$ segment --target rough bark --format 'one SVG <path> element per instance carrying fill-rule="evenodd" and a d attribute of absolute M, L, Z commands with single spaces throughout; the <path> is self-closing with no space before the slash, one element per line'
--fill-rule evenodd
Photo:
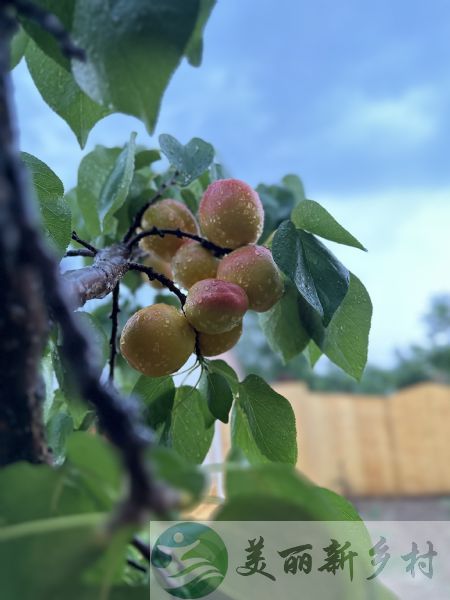
<path fill-rule="evenodd" d="M 66 283 L 67 292 L 73 302 L 74 309 L 80 307 L 88 300 L 98 298 L 102 298 L 112 292 L 120 280 L 125 274 L 129 268 L 128 264 L 128 260 L 130 256 L 130 250 L 123 244 L 116 244 L 99 251 L 95 255 L 93 265 L 64 273 L 64 279 Z"/>
<path fill-rule="evenodd" d="M 9 101 L 10 95 L 9 56 L 8 43 L 13 24 L 4 17 L 0 22 L 0 228 L 0 466 L 16 460 L 27 460 L 34 463 L 48 460 L 41 414 L 42 385 L 39 373 L 40 358 L 47 325 L 47 316 L 43 299 L 41 280 L 30 262 L 27 234 L 35 218 L 31 207 L 24 207 L 17 199 L 17 190 L 25 190 L 25 185 L 21 173 L 17 170 L 12 113 Z M 24 230 L 18 231 L 17 222 L 22 222 Z"/>

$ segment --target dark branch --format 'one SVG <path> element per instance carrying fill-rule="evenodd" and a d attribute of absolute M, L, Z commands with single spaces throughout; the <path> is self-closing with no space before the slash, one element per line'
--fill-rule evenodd
<path fill-rule="evenodd" d="M 128 558 L 127 560 L 127 564 L 133 568 L 143 573 L 147 573 L 148 569 L 139 564 L 138 562 L 132 559 Z"/>
<path fill-rule="evenodd" d="M 172 280 L 171 280 L 164 275 L 155 271 L 150 267 L 139 264 L 140 263 L 130 262 L 129 265 L 130 270 L 138 271 L 146 274 L 151 281 L 156 280 L 166 287 L 178 297 L 180 301 L 182 306 L 184 306 L 186 299 L 186 295 L 177 288 Z"/>
<path fill-rule="evenodd" d="M 94 406 L 99 417 L 101 427 L 109 439 L 120 451 L 130 479 L 130 495 L 121 515 L 122 519 L 139 518 L 146 509 L 151 508 L 161 513 L 165 507 L 165 496 L 156 486 L 150 477 L 144 461 L 144 451 L 152 442 L 151 433 L 140 424 L 138 405 L 132 398 L 124 399 L 111 387 L 105 387 L 100 384 L 100 374 L 94 366 L 89 343 L 74 317 L 71 303 L 60 283 L 56 266 L 50 257 L 34 244 L 37 265 L 40 269 L 48 304 L 52 310 L 53 318 L 59 323 L 63 338 L 62 350 L 71 368 L 73 379 L 77 382 L 82 396 Z"/>
<path fill-rule="evenodd" d="M 118 282 L 115 287 L 112 294 L 112 308 L 110 316 L 112 323 L 110 342 L 109 372 L 109 379 L 111 383 L 114 379 L 114 375 L 115 361 L 117 353 L 117 341 L 118 321 L 118 317 L 120 310 L 119 304 L 120 286 L 120 282 Z"/>
<path fill-rule="evenodd" d="M 15 461 L 26 460 L 34 463 L 45 462 L 49 460 L 45 438 L 42 411 L 44 389 L 40 374 L 40 361 L 48 326 L 48 317 L 43 296 L 42 283 L 30 260 L 28 241 L 29 222 L 35 216 L 30 207 L 25 208 L 20 200 L 25 188 L 22 171 L 20 166 L 13 127 L 11 98 L 12 94 L 9 70 L 9 41 L 17 25 L 4 4 L 0 3 L 0 230 L 0 371 L 1 375 L 0 398 L 0 466 L 6 465 Z"/>
<path fill-rule="evenodd" d="M 91 299 L 102 298 L 112 292 L 120 280 L 129 269 L 129 262 L 130 250 L 122 244 L 116 244 L 97 252 L 92 265 L 84 268 L 67 271 L 62 275 L 67 285 L 69 294 L 72 299 L 75 308 L 83 306 L 85 302 Z"/>
<path fill-rule="evenodd" d="M 33 21 L 55 38 L 59 46 L 62 53 L 69 59 L 73 58 L 82 61 L 86 60 L 85 52 L 75 44 L 61 22 L 58 17 L 35 4 L 26 0 L 9 0 L 8 4 L 16 9 L 19 15 Z"/>
<path fill-rule="evenodd" d="M 125 243 L 128 242 L 133 235 L 137 228 L 141 226 L 142 217 L 147 209 L 158 200 L 161 198 L 165 190 L 170 187 L 174 184 L 179 173 L 176 170 L 172 177 L 168 180 L 162 183 L 161 185 L 152 197 L 139 210 L 134 217 L 133 221 L 125 235 L 122 241 Z"/>
<path fill-rule="evenodd" d="M 220 257 L 232 252 L 232 249 L 221 247 L 200 236 L 177 229 L 161 229 L 154 226 L 152 229 L 143 231 L 136 235 L 128 241 L 127 246 L 130 248 L 139 243 L 140 240 L 150 236 L 158 236 L 163 237 L 166 235 L 172 235 L 181 238 L 187 238 L 196 241 L 206 249 L 212 252 L 215 256 Z"/>
<path fill-rule="evenodd" d="M 95 247 L 86 241 L 80 238 L 75 231 L 72 231 L 71 237 L 73 241 L 77 242 L 78 243 L 95 255 L 98 251 Z"/>
<path fill-rule="evenodd" d="M 64 257 L 80 257 L 78 256 L 85 257 L 94 257 L 95 255 L 92 251 L 85 249 L 79 249 L 77 250 L 69 250 L 65 253 Z"/>

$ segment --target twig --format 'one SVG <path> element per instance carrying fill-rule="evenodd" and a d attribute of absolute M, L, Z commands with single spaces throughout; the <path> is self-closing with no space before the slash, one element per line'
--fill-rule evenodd
<path fill-rule="evenodd" d="M 139 210 L 135 215 L 133 219 L 132 223 L 123 238 L 123 243 L 128 242 L 133 235 L 136 230 L 141 224 L 142 218 L 146 210 L 154 203 L 161 198 L 165 190 L 170 187 L 174 184 L 179 173 L 180 172 L 176 171 L 171 178 L 161 184 L 161 185 L 155 193 Z"/>
<path fill-rule="evenodd" d="M 112 294 L 112 308 L 110 318 L 112 320 L 112 324 L 110 342 L 109 372 L 109 381 L 112 382 L 114 378 L 114 373 L 115 361 L 117 353 L 117 341 L 118 319 L 118 315 L 120 311 L 119 305 L 120 283 L 119 281 L 115 287 Z"/>
<path fill-rule="evenodd" d="M 63 55 L 70 59 L 73 58 L 84 62 L 86 58 L 85 52 L 75 44 L 58 17 L 34 3 L 24 0 L 9 0 L 8 4 L 16 8 L 20 15 L 33 21 L 55 38 Z"/>
<path fill-rule="evenodd" d="M 72 231 L 71 238 L 74 241 L 78 243 L 88 250 L 90 250 L 94 255 L 97 254 L 98 250 L 92 245 L 86 241 L 80 238 L 75 231 Z"/>
<path fill-rule="evenodd" d="M 232 252 L 232 249 L 220 247 L 206 239 L 194 234 L 177 229 L 161 229 L 154 226 L 152 229 L 143 231 L 136 235 L 128 241 L 127 246 L 130 249 L 145 237 L 156 236 L 164 237 L 166 235 L 172 235 L 181 238 L 187 238 L 196 241 L 206 249 L 214 253 L 215 256 L 220 257 Z"/>
<path fill-rule="evenodd" d="M 77 250 L 69 250 L 65 253 L 64 257 L 80 257 L 78 256 L 85 257 L 94 257 L 95 255 L 91 250 L 83 249 L 79 249 Z"/>
<path fill-rule="evenodd" d="M 178 297 L 180 301 L 182 306 L 184 306 L 186 299 L 186 295 L 177 288 L 172 280 L 171 280 L 164 275 L 155 271 L 150 267 L 139 264 L 140 263 L 130 262 L 129 265 L 130 270 L 138 271 L 146 274 L 151 281 L 156 280 L 166 287 Z"/>

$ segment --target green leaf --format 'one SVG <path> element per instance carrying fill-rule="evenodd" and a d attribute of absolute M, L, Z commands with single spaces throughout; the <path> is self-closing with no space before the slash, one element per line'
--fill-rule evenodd
<path fill-rule="evenodd" d="M 216 181 L 220 179 L 225 179 L 230 177 L 230 175 L 224 166 L 221 164 L 213 162 L 213 163 L 210 168 L 210 182 L 212 182 Z"/>
<path fill-rule="evenodd" d="M 144 376 L 140 376 L 131 394 L 139 397 L 144 404 L 145 408 L 145 422 L 151 427 L 155 429 L 169 421 L 174 402 L 175 394 L 175 388 L 173 380 L 170 376 L 157 377 L 153 378 Z"/>
<path fill-rule="evenodd" d="M 199 13 L 199 0 L 172 0 L 168 3 L 157 0 L 111 0 L 107 4 L 102 0 L 77 0 L 72 31 L 74 39 L 87 53 L 87 62 L 73 61 L 72 66 L 75 77 L 81 88 L 97 102 L 115 110 L 136 116 L 144 122 L 149 132 L 153 132 L 156 123 L 161 98 L 174 71 L 179 64 L 197 24 Z"/>
<path fill-rule="evenodd" d="M 64 198 L 64 191 L 63 184 L 53 171 L 44 163 L 35 157 L 22 151 L 21 157 L 29 171 L 39 204 L 40 213 L 45 235 L 54 249 L 58 252 L 59 256 L 63 255 L 71 239 L 71 214 L 70 207 Z"/>
<path fill-rule="evenodd" d="M 300 309 L 298 299 L 298 291 L 290 281 L 286 281 L 284 293 L 282 297 L 269 311 L 259 314 L 259 319 L 260 325 L 273 351 L 279 353 L 285 363 L 297 355 L 304 350 L 310 340 L 310 336 L 306 330 L 300 315 Z"/>
<path fill-rule="evenodd" d="M 296 227 L 310 232 L 311 233 L 334 242 L 353 247 L 366 251 L 363 245 L 334 219 L 330 213 L 317 202 L 310 200 L 304 200 L 295 206 L 292 212 L 291 218 Z"/>
<path fill-rule="evenodd" d="M 10 50 L 10 70 L 14 69 L 19 63 L 23 57 L 25 53 L 29 39 L 23 28 L 19 26 L 18 30 L 13 37 L 11 41 Z"/>
<path fill-rule="evenodd" d="M 179 173 L 177 179 L 183 185 L 187 185 L 206 171 L 211 164 L 214 158 L 214 149 L 212 145 L 199 138 L 193 138 L 184 146 L 170 134 L 160 134 L 159 141 L 162 151 L 168 159 L 170 163 Z"/>
<path fill-rule="evenodd" d="M 136 148 L 135 165 L 135 169 L 138 170 L 142 168 L 149 167 L 152 163 L 160 160 L 161 156 L 159 150 L 155 149 L 147 149 L 141 150 Z"/>
<path fill-rule="evenodd" d="M 239 386 L 239 390 L 235 397 L 237 407 L 232 426 L 232 433 L 233 445 L 239 446 L 236 442 L 245 440 L 245 433 L 250 445 L 241 448 L 252 463 L 257 458 L 259 453 L 269 461 L 296 464 L 297 458 L 297 450 L 295 416 L 290 403 L 284 397 L 277 393 L 262 379 L 255 375 L 249 375 Z M 254 452 L 256 446 L 258 453 Z"/>
<path fill-rule="evenodd" d="M 94 150 L 85 156 L 80 163 L 78 171 L 78 181 L 76 197 L 79 209 L 84 218 L 85 228 L 89 233 L 91 238 L 97 238 L 101 233 L 101 227 L 99 213 L 99 199 L 103 188 L 112 170 L 121 151 L 119 148 L 106 148 L 102 146 L 97 146 Z"/>
<path fill-rule="evenodd" d="M 97 510 L 111 510 L 115 503 L 119 501 L 122 490 L 122 476 L 120 463 L 115 449 L 104 439 L 99 436 L 84 432 L 74 432 L 67 440 L 66 458 L 69 463 L 76 471 L 84 488 L 88 490 L 95 502 Z"/>
<path fill-rule="evenodd" d="M 208 372 L 206 376 L 206 396 L 209 409 L 212 415 L 224 423 L 228 423 L 229 415 L 233 401 L 233 394 L 229 384 L 226 378 L 220 374 L 215 372 Z"/>
<path fill-rule="evenodd" d="M 111 113 L 107 109 L 99 105 L 89 98 L 78 86 L 71 73 L 43 52 L 31 39 L 26 50 L 26 59 L 28 68 L 35 84 L 43 99 L 59 116 L 65 120 L 75 135 L 81 148 L 85 146 L 89 132 L 98 121 Z"/>
<path fill-rule="evenodd" d="M 327 330 L 321 345 L 322 351 L 336 364 L 353 377 L 358 379 L 362 376 L 367 360 L 368 344 L 372 313 L 372 305 L 369 294 L 364 286 L 356 276 L 351 273 L 349 290 L 341 305 L 336 312 Z"/>
<path fill-rule="evenodd" d="M 130 529 L 122 529 L 113 535 L 105 526 L 108 513 L 95 511 L 91 496 L 68 466 L 56 468 L 45 465 L 33 465 L 19 463 L 1 470 L 0 479 L 0 573 L 2 584 L 2 598 L 33 600 L 37 598 L 67 598 L 108 597 L 108 588 L 119 564 L 124 564 L 126 544 L 132 534 Z M 94 565 L 96 569 L 95 595 L 84 594 L 90 587 L 84 587 Z M 102 570 L 97 570 L 101 562 Z"/>
<path fill-rule="evenodd" d="M 171 487 L 183 491 L 184 495 L 182 499 L 184 508 L 199 501 L 205 489 L 206 480 L 204 475 L 197 466 L 184 460 L 180 455 L 170 448 L 159 446 L 151 449 L 149 456 L 155 477 L 162 479 L 167 484 Z"/>
<path fill-rule="evenodd" d="M 214 425 L 207 426 L 205 415 L 204 400 L 199 391 L 188 386 L 182 386 L 176 392 L 174 406 L 172 413 L 172 420 L 170 434 L 171 444 L 174 450 L 188 462 L 197 463 L 202 463 L 210 447 L 214 433 Z"/>
<path fill-rule="evenodd" d="M 261 465 L 235 465 L 231 464 L 227 466 L 225 482 L 227 500 L 224 506 L 229 505 L 226 509 L 227 514 L 235 500 L 242 499 L 241 506 L 247 505 L 247 500 L 254 497 L 264 500 L 260 505 L 257 500 L 255 507 L 256 512 L 254 520 L 259 520 L 258 509 L 269 510 L 274 520 L 289 520 L 283 511 L 283 506 L 290 511 L 297 513 L 296 520 L 341 521 L 362 521 L 354 506 L 342 497 L 327 489 L 316 486 L 298 472 L 291 465 L 268 463 Z M 246 520 L 242 514 L 237 520 Z"/>
<path fill-rule="evenodd" d="M 200 0 L 200 7 L 199 14 L 195 28 L 190 39 L 185 53 L 188 59 L 188 62 L 193 66 L 197 67 L 201 65 L 203 50 L 203 30 L 216 3 L 216 0 Z"/>
<path fill-rule="evenodd" d="M 52 362 L 57 381 L 59 385 L 60 389 L 55 391 L 54 403 L 55 407 L 62 406 L 67 406 L 69 413 L 73 420 L 75 429 L 78 429 L 92 409 L 80 398 L 79 393 L 72 376 L 71 370 L 67 369 L 66 361 L 61 351 L 60 346 L 52 345 Z"/>
<path fill-rule="evenodd" d="M 311 367 L 314 367 L 318 360 L 319 360 L 323 353 L 313 340 L 311 340 L 307 347 L 305 351 L 306 356 Z"/>
<path fill-rule="evenodd" d="M 256 188 L 264 208 L 264 226 L 263 231 L 260 237 L 260 242 L 265 242 L 272 232 L 285 220 L 289 219 L 292 210 L 296 202 L 294 193 L 285 187 L 275 185 L 271 186 L 260 184 Z"/>
<path fill-rule="evenodd" d="M 73 433 L 74 427 L 73 419 L 67 411 L 60 410 L 51 416 L 47 424 L 47 443 L 51 451 L 54 464 L 60 464 L 63 460 L 65 456 L 66 441 L 69 435 Z"/>
<path fill-rule="evenodd" d="M 327 515 L 327 520 L 334 521 L 363 521 L 356 509 L 347 499 L 328 489 L 319 487 L 314 490 L 319 498 L 320 497 L 326 508 Z"/>
<path fill-rule="evenodd" d="M 298 290 L 307 303 L 316 311 L 326 327 L 347 293 L 349 285 L 349 272 L 323 244 L 309 233 L 297 229 L 291 221 L 285 221 L 280 226 L 275 234 L 272 245 L 273 258 L 279 267 L 295 284 Z"/>
<path fill-rule="evenodd" d="M 9 525 L 44 519 L 50 516 L 63 516 L 72 514 L 93 512 L 95 508 L 91 498 L 83 495 L 81 489 L 75 487 L 73 478 L 67 471 L 67 467 L 52 468 L 47 465 L 33 465 L 23 462 L 1 469 L 0 474 L 0 488 L 2 492 L 0 496 L 0 525 Z M 59 489 L 58 495 L 54 496 L 54 489 Z M 34 502 L 29 502 L 31 494 Z"/>
<path fill-rule="evenodd" d="M 231 455 L 240 453 L 241 457 L 253 465 L 270 462 L 270 460 L 260 451 L 250 428 L 247 416 L 242 407 L 236 402 L 233 403 L 231 414 Z"/>
<path fill-rule="evenodd" d="M 46 54 L 69 72 L 70 72 L 70 60 L 62 53 L 60 44 L 54 35 L 48 32 L 35 20 L 22 18 L 21 23 L 28 34 L 38 45 L 41 49 Z M 76 0 L 34 0 L 34 4 L 36 4 L 45 11 L 57 17 L 63 26 L 65 31 L 70 32 L 72 27 L 73 14 Z"/>
<path fill-rule="evenodd" d="M 227 468 L 225 485 L 227 500 L 216 516 L 217 520 L 284 520 L 319 521 L 334 520 L 336 512 L 330 502 L 323 498 L 320 489 L 298 473 L 292 465 L 268 463 L 254 466 L 235 466 L 231 465 Z M 253 504 L 254 512 L 249 508 Z"/>
<path fill-rule="evenodd" d="M 305 193 L 303 183 L 301 179 L 297 175 L 289 174 L 282 178 L 283 185 L 287 188 L 294 194 L 295 200 L 298 203 L 305 200 Z"/>
<path fill-rule="evenodd" d="M 109 357 L 109 341 L 100 320 L 90 313 L 82 311 L 76 311 L 76 317 L 81 323 L 91 340 L 91 345 L 93 354 L 92 361 L 101 368 L 104 367 Z"/>
<path fill-rule="evenodd" d="M 125 201 L 133 178 L 134 166 L 135 140 L 137 134 L 132 132 L 129 143 L 124 148 L 119 155 L 112 170 L 108 176 L 102 188 L 98 202 L 100 216 L 102 223 L 102 232 L 110 234 L 114 234 L 117 226 L 117 221 L 113 216 L 121 207 Z"/>
<path fill-rule="evenodd" d="M 198 212 L 199 202 L 200 199 L 195 195 L 193 191 L 187 188 L 181 189 L 181 196 L 183 200 L 189 209 L 194 215 Z"/>
<path fill-rule="evenodd" d="M 367 361 L 368 340 L 370 330 L 372 311 L 372 305 L 368 292 L 358 278 L 350 273 L 350 284 L 348 292 L 328 327 L 324 328 L 317 315 L 305 301 L 303 301 L 301 313 L 304 324 L 320 351 L 327 355 L 329 359 L 357 380 L 362 374 Z M 317 350 L 313 349 L 313 356 L 317 354 Z"/>

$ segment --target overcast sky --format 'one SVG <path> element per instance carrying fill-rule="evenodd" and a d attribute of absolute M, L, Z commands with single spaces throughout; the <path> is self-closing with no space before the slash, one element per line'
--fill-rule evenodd
<path fill-rule="evenodd" d="M 204 61 L 200 70 L 183 64 L 173 79 L 164 100 L 157 133 L 152 141 L 136 119 L 120 115 L 107 118 L 95 127 L 83 153 L 67 125 L 50 111 L 33 87 L 23 62 L 14 72 L 22 148 L 44 160 L 63 180 L 67 190 L 75 183 L 78 162 L 95 144 L 122 145 L 134 129 L 142 143 L 157 144 L 157 134 L 168 131 L 184 142 L 197 135 L 213 143 L 232 175 L 253 183 L 275 183 L 288 171 L 302 176 L 308 196 L 320 202 L 370 249 L 368 254 L 334 245 L 335 252 L 367 285 L 375 306 L 370 352 L 371 361 L 388 364 L 394 349 L 422 339 L 423 329 L 420 319 L 432 294 L 449 290 L 450 224 L 450 5 L 447 0 L 414 1 L 318 0 L 311 2 L 300 0 L 219 0 L 206 31 Z"/>

